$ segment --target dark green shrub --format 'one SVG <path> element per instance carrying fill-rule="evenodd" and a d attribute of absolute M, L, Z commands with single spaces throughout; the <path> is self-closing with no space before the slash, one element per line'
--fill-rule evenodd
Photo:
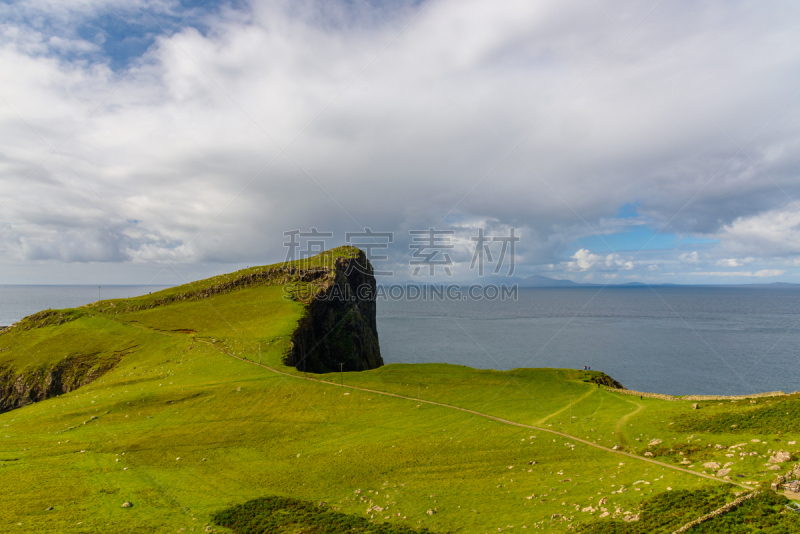
<path fill-rule="evenodd" d="M 432 534 L 429 530 L 423 528 L 417 529 L 389 523 L 374 523 L 360 516 L 350 515 L 335 511 L 323 504 L 318 505 L 310 502 L 279 496 L 271 496 L 253 500 L 221 511 L 212 516 L 212 520 L 215 524 L 229 528 L 238 534 L 275 534 L 301 532 L 308 534 Z"/>

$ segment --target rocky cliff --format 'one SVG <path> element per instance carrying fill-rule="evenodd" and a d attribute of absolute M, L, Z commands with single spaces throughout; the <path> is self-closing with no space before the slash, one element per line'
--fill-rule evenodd
<path fill-rule="evenodd" d="M 20 371 L 9 366 L 0 366 L 0 413 L 17 408 L 74 390 L 93 381 L 115 366 L 123 354 L 119 353 L 112 358 L 102 357 L 98 355 L 83 355 L 64 358 L 53 366 L 33 366 Z"/>
<path fill-rule="evenodd" d="M 186 285 L 169 292 L 139 298 L 102 301 L 71 310 L 46 310 L 25 318 L 11 327 L 0 330 L 0 336 L 46 328 L 56 328 L 99 312 L 114 315 L 160 307 L 183 301 L 195 301 L 260 285 L 283 285 L 285 296 L 305 303 L 306 311 L 292 337 L 292 346 L 284 361 L 302 371 L 321 373 L 340 370 L 353 371 L 377 368 L 383 365 L 378 342 L 375 299 L 376 283 L 371 266 L 362 251 L 351 247 L 343 247 L 322 254 L 314 261 L 269 267 L 210 279 Z M 0 413 L 72 391 L 93 381 L 115 367 L 124 356 L 136 348 L 132 346 L 121 350 L 108 350 L 103 353 L 73 352 L 46 364 L 19 367 L 0 359 Z M 9 350 L 10 345 L 0 350 Z"/>
<path fill-rule="evenodd" d="M 378 339 L 376 320 L 376 281 L 373 275 L 373 268 L 362 251 L 358 251 L 353 257 L 340 257 L 336 259 L 333 268 L 329 269 L 312 283 L 314 290 L 308 299 L 306 313 L 292 337 L 292 346 L 283 363 L 305 372 L 324 373 L 334 371 L 357 371 L 377 368 L 383 365 Z"/>

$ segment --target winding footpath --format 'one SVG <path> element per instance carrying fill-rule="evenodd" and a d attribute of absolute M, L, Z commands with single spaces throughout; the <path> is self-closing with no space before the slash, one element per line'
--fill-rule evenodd
<path fill-rule="evenodd" d="M 687 469 L 611 448 L 558 431 L 542 427 L 520 423 L 461 407 L 402 395 L 388 392 L 355 386 L 337 384 L 327 381 L 281 371 L 270 366 L 231 353 L 213 343 L 201 339 L 193 338 L 194 342 L 205 344 L 228 356 L 247 363 L 264 368 L 277 374 L 292 378 L 310 381 L 334 387 L 361 391 L 384 396 L 456 410 L 504 424 L 543 432 L 569 439 L 606 452 L 653 464 L 665 468 L 699 477 L 740 487 L 747 490 L 752 491 L 752 487 L 732 481 L 721 479 L 711 475 L 700 473 Z M 103 315 L 107 318 L 125 325 L 172 337 L 183 337 L 185 336 L 162 331 L 141 325 L 129 323 Z M 627 415 L 625 419 L 642 409 L 641 404 L 638 409 Z M 553 414 L 540 421 L 548 420 Z"/>
<path fill-rule="evenodd" d="M 572 440 L 601 450 L 610 453 L 649 463 L 673 470 L 719 482 L 726 483 L 753 491 L 752 487 L 732 481 L 724 480 L 711 475 L 701 473 L 622 451 L 613 449 L 564 433 L 550 429 L 516 422 L 465 408 L 438 402 L 415 398 L 393 393 L 350 385 L 342 385 L 322 380 L 281 371 L 272 367 L 235 355 L 212 343 L 198 339 L 193 341 L 206 344 L 231 357 L 247 363 L 267 369 L 277 374 L 297 379 L 306 380 L 339 388 L 345 388 L 431 405 L 456 410 L 504 424 L 548 433 Z"/>

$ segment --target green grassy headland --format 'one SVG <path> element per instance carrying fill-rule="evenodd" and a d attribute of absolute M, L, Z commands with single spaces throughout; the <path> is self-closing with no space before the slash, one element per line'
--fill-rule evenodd
<path fill-rule="evenodd" d="M 111 369 L 79 389 L 0 414 L 0 532 L 258 532 L 236 524 L 235 509 L 271 527 L 263 532 L 405 532 L 422 528 L 435 532 L 669 532 L 759 487 L 762 493 L 733 510 L 692 529 L 688 532 L 799 532 L 800 514 L 782 511 L 785 498 L 769 491 L 769 482 L 792 467 L 798 453 L 798 395 L 752 400 L 702 402 L 696 411 L 690 401 L 668 401 L 623 395 L 591 381 L 602 379 L 600 373 L 563 369 L 478 370 L 456 365 L 389 365 L 369 371 L 312 375 L 282 364 L 290 339 L 307 306 L 299 291 L 305 283 L 264 275 L 270 267 L 253 268 L 132 299 L 102 301 L 80 308 L 39 313 L 0 334 L 0 367 L 19 376 L 67 362 L 85 361 L 82 378 L 93 369 Z M 357 253 L 343 247 L 318 256 L 311 263 L 330 267 L 334 258 Z M 776 471 L 767 468 L 768 458 L 781 449 L 795 455 Z M 731 464 L 728 481 L 703 463 Z"/>

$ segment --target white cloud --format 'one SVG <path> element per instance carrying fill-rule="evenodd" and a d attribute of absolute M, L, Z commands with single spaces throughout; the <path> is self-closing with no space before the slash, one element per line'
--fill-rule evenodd
<path fill-rule="evenodd" d="M 699 263 L 699 256 L 697 251 L 694 251 L 690 253 L 684 253 L 679 256 L 680 260 L 686 263 Z"/>
<path fill-rule="evenodd" d="M 753 263 L 756 259 L 752 257 L 748 257 L 746 258 L 733 258 L 721 259 L 716 262 L 716 265 L 726 267 L 739 267 L 746 264 Z"/>
<path fill-rule="evenodd" d="M 603 259 L 601 257 L 592 253 L 588 250 L 582 248 L 571 257 L 576 261 L 568 263 L 568 266 L 573 269 L 588 270 Z"/>
<path fill-rule="evenodd" d="M 790 256 L 800 254 L 800 211 L 793 204 L 779 209 L 771 210 L 750 217 L 739 217 L 730 224 L 723 227 L 718 236 L 724 241 L 723 250 L 742 254 L 757 254 L 763 256 Z"/>
<path fill-rule="evenodd" d="M 0 220 L 11 225 L 0 232 L 3 261 L 108 262 L 223 262 L 280 260 L 284 230 L 312 227 L 342 233 L 365 227 L 397 232 L 397 249 L 407 247 L 407 230 L 480 221 L 527 230 L 518 250 L 530 265 L 556 264 L 571 270 L 637 270 L 638 258 L 580 250 L 566 262 L 560 262 L 576 238 L 644 224 L 669 224 L 665 231 L 719 237 L 721 266 L 738 267 L 744 259 L 800 254 L 800 215 L 784 205 L 786 192 L 797 197 L 800 102 L 791 99 L 800 71 L 800 50 L 795 45 L 798 8 L 793 2 L 762 8 L 713 0 L 700 6 L 660 4 L 651 15 L 643 4 L 599 2 L 578 10 L 568 3 L 439 1 L 424 8 L 413 3 L 370 8 L 360 3 L 256 1 L 239 9 L 224 7 L 181 29 L 171 39 L 151 46 L 144 61 L 129 70 L 113 70 L 102 33 L 84 39 L 76 29 L 106 12 L 121 18 L 136 11 L 120 1 L 56 1 L 0 4 L 0 70 L 14 75 L 0 78 L 0 94 L 9 106 L 0 107 L 0 202 Z M 144 2 L 149 12 L 175 15 L 181 8 L 177 1 Z M 620 206 L 635 201 L 640 215 L 635 221 L 613 218 Z M 699 254 L 671 251 L 669 259 L 702 268 Z M 730 139 L 749 140 L 757 132 L 743 156 Z"/>
<path fill-rule="evenodd" d="M 607 267 L 619 267 L 628 270 L 633 269 L 634 263 L 630 261 L 625 261 L 619 254 L 613 253 L 606 256 L 605 263 Z"/>
<path fill-rule="evenodd" d="M 732 277 L 771 277 L 784 275 L 786 270 L 778 270 L 766 269 L 754 272 L 746 271 L 728 271 L 706 272 L 690 272 L 686 274 L 696 276 Z"/>

